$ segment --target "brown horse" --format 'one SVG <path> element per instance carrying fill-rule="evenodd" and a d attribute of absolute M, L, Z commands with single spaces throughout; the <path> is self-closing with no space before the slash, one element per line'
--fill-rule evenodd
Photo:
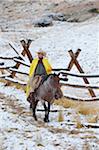
<path fill-rule="evenodd" d="M 61 87 L 59 82 L 60 80 L 59 75 L 54 74 L 50 74 L 50 76 L 49 74 L 47 78 L 38 88 L 34 93 L 30 93 L 30 99 L 32 99 L 31 102 L 32 109 L 33 111 L 33 116 L 36 121 L 37 119 L 37 117 L 35 112 L 36 110 L 36 108 L 38 101 L 41 101 L 44 107 L 45 111 L 45 116 L 44 120 L 45 122 L 49 122 L 49 114 L 50 110 L 50 106 L 53 102 L 55 98 L 56 99 L 62 98 L 63 94 L 61 90 Z M 45 102 L 47 102 L 48 106 L 46 106 Z"/>

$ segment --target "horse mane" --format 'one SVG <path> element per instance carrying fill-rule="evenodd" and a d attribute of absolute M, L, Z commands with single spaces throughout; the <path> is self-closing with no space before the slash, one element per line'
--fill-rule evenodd
<path fill-rule="evenodd" d="M 55 76 L 59 76 L 58 75 L 54 73 L 53 75 L 52 73 L 47 75 L 45 81 L 44 79 L 43 84 L 51 75 Z"/>

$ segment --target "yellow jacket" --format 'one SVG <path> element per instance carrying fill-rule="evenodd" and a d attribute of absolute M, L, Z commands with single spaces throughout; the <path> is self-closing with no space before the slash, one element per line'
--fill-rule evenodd
<path fill-rule="evenodd" d="M 38 60 L 40 59 L 36 58 L 32 61 L 30 68 L 29 75 L 29 77 L 32 77 L 37 66 L 38 62 Z M 45 58 L 44 57 L 42 61 L 44 66 L 47 73 L 48 74 L 50 74 L 52 70 L 52 68 L 48 61 L 49 60 Z"/>
<path fill-rule="evenodd" d="M 33 59 L 33 60 L 30 66 L 29 77 L 29 81 L 30 79 L 33 75 L 37 66 L 39 60 L 40 59 L 37 58 Z M 52 70 L 52 68 L 48 61 L 49 60 L 45 58 L 44 57 L 42 61 L 45 68 L 47 74 L 50 74 Z M 29 82 L 28 82 L 26 90 L 26 95 L 28 96 L 30 92 L 30 86 Z"/>

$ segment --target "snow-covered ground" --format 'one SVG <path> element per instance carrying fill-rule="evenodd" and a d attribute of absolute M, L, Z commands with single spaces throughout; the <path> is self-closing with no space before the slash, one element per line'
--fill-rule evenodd
<path fill-rule="evenodd" d="M 59 114 L 59 112 L 50 112 L 50 121 L 49 123 L 45 123 L 43 122 L 44 112 L 37 112 L 38 119 L 37 123 L 33 118 L 32 116 L 32 112 L 29 108 L 29 105 L 26 99 L 24 92 L 20 90 L 16 90 L 15 88 L 8 87 L 4 88 L 2 83 L 0 87 L 0 91 L 2 92 L 0 95 L 0 107 L 1 105 L 0 114 L 1 119 L 0 126 L 0 149 L 3 150 L 21 150 L 25 149 L 32 150 L 30 149 L 37 150 L 70 150 L 68 149 L 75 150 L 85 150 L 83 149 L 98 150 L 99 148 L 99 129 L 94 129 L 85 127 L 79 128 L 77 126 L 77 122 L 85 123 L 86 121 L 86 117 L 82 115 L 78 114 L 76 110 L 71 108 L 65 109 L 61 107 L 53 105 L 50 109 L 59 110 L 63 109 L 63 115 L 64 119 L 63 122 L 58 122 Z M 40 104 L 38 108 L 41 108 Z M 75 124 L 71 124 L 71 122 L 73 123 Z"/>
<path fill-rule="evenodd" d="M 0 145 L 2 150 L 6 149 L 7 150 L 21 150 L 25 149 L 32 150 L 30 149 L 37 150 L 56 150 L 54 149 L 61 150 L 69 150 L 67 149 L 76 150 L 84 150 L 82 149 L 99 150 L 99 129 L 93 129 L 84 127 L 80 129 L 76 128 L 77 118 L 79 118 L 83 124 L 86 120 L 86 117 L 77 113 L 75 109 L 68 108 L 63 111 L 64 121 L 60 123 L 58 119 L 59 112 L 53 113 L 52 111 L 50 114 L 50 123 L 43 123 L 43 119 L 44 113 L 41 112 L 37 112 L 39 122 L 35 122 L 32 117 L 32 113 L 29 108 L 29 104 L 27 103 L 25 94 L 22 90 L 17 90 L 14 88 L 8 87 L 4 87 L 3 84 L 0 84 L 0 89 L 1 93 L 0 99 L 1 107 L 0 111 L 1 115 L 0 132 L 0 138 L 1 142 Z M 13 51 L 8 45 L 10 41 L 14 42 L 19 48 L 21 53 L 19 39 L 26 38 L 34 39 L 30 48 L 31 52 L 35 57 L 35 52 L 40 48 L 44 49 L 47 53 L 49 59 L 51 63 L 54 68 L 66 68 L 70 60 L 70 56 L 68 54 L 68 50 L 71 49 L 75 52 L 79 48 L 83 49 L 82 50 L 78 58 L 79 62 L 86 73 L 98 73 L 99 66 L 98 61 L 99 50 L 98 47 L 98 30 L 99 22 L 97 21 L 98 18 L 83 23 L 77 24 L 63 23 L 57 22 L 53 27 L 43 28 L 35 28 L 31 29 L 27 32 L 20 34 L 22 33 L 17 32 L 13 33 L 14 32 L 3 33 L 0 39 L 1 41 L 0 45 L 2 49 L 0 51 L 0 56 L 17 56 Z M 77 81 L 75 78 L 69 78 L 69 82 L 75 82 L 80 83 L 80 80 Z M 73 95 L 81 96 L 82 92 L 75 91 Z M 54 105 L 51 109 L 64 109 Z M 74 66 L 71 72 L 77 72 Z M 98 83 L 98 80 L 92 80 L 92 83 Z M 66 94 L 67 93 L 71 94 L 72 91 L 66 90 Z M 70 125 L 69 122 L 74 122 L 74 125 Z M 82 95 L 86 95 L 85 90 L 84 90 Z M 29 71 L 24 66 L 24 70 Z M 6 96 L 2 95 L 5 93 Z"/>
<path fill-rule="evenodd" d="M 16 29 L 16 32 L 9 32 L 1 33 L 0 44 L 1 49 L 0 50 L 0 56 L 6 56 L 11 57 L 16 55 L 12 48 L 9 46 L 9 42 L 13 42 L 21 53 L 22 49 L 22 48 L 19 42 L 22 39 L 27 39 L 27 36 L 29 39 L 33 39 L 33 41 L 30 47 L 30 50 L 34 58 L 36 55 L 36 51 L 41 48 L 45 51 L 47 52 L 47 56 L 53 68 L 67 68 L 68 65 L 71 59 L 69 55 L 68 50 L 72 49 L 74 53 L 79 48 L 82 50 L 77 59 L 86 74 L 98 74 L 99 72 L 99 45 L 98 47 L 99 41 L 99 22 L 98 17 L 95 18 L 90 20 L 82 23 L 76 23 L 56 22 L 55 21 L 54 26 L 45 28 L 35 28 L 33 27 L 29 29 L 24 29 L 25 31 L 26 32 L 22 31 L 22 33 L 18 32 L 19 29 Z M 73 77 L 68 77 L 69 79 L 69 83 L 83 84 L 84 83 L 82 79 Z M 88 97 L 88 93 L 87 90 L 74 90 L 73 95 L 77 94 L 77 96 L 82 95 L 83 97 L 86 96 Z M 98 86 L 99 82 L 97 78 L 95 79 L 89 79 L 90 83 L 93 84 L 97 84 Z M 71 71 L 71 72 L 75 73 L 79 73 L 77 69 L 74 65 Z M 19 68 L 22 69 L 24 68 L 24 71 L 28 72 L 29 68 L 27 67 Z M 68 94 L 72 92 L 70 88 L 69 87 L 69 91 L 66 87 L 66 90 L 65 90 Z M 8 61 L 4 63 L 8 65 L 9 65 Z M 10 65 L 13 64 L 13 60 L 12 63 L 10 60 Z M 96 91 L 98 97 L 98 93 L 96 89 Z"/>
<path fill-rule="evenodd" d="M 38 121 L 36 123 L 32 116 L 32 112 L 29 108 L 29 104 L 26 100 L 26 96 L 23 90 L 18 90 L 13 87 L 5 87 L 3 83 L 0 83 L 0 150 L 48 150 L 99 150 L 99 129 L 90 128 L 84 127 L 78 129 L 77 122 L 83 123 L 88 122 L 87 117 L 90 117 L 85 115 L 79 114 L 77 110 L 72 108 L 64 108 L 56 105 L 52 105 L 51 109 L 59 110 L 62 109 L 64 118 L 63 122 L 58 121 L 59 116 L 59 112 L 50 112 L 50 123 L 43 123 L 44 112 L 37 112 L 38 117 Z M 47 52 L 47 56 L 53 68 L 67 68 L 70 60 L 70 57 L 68 53 L 68 50 L 72 49 L 74 53 L 79 48 L 82 50 L 80 54 L 77 59 L 82 67 L 86 74 L 99 74 L 99 16 L 93 18 L 84 22 L 80 23 L 74 23 L 53 21 L 53 26 L 41 28 L 37 28 L 30 25 L 30 20 L 22 20 L 22 18 L 18 18 L 7 22 L 3 17 L 7 15 L 7 12 L 5 11 L 0 23 L 2 25 L 8 25 L 7 29 L 9 32 L 1 30 L 0 35 L 0 56 L 11 57 L 17 56 L 13 50 L 9 45 L 10 42 L 14 43 L 20 53 L 22 51 L 22 47 L 20 44 L 20 40 L 25 39 L 32 39 L 33 41 L 30 47 L 30 50 L 34 58 L 36 56 L 36 52 L 41 48 Z M 89 97 L 88 90 L 75 90 L 68 88 L 63 87 L 62 89 L 64 93 L 74 96 L 85 97 Z M 69 83 L 83 84 L 82 79 L 77 79 L 74 77 L 69 77 L 68 75 L 69 79 Z M 99 81 L 97 77 L 96 79 L 89 79 L 90 83 L 93 84 L 99 85 Z M 5 61 L 5 66 L 11 66 L 15 63 L 11 60 L 10 61 Z M 21 66 L 19 69 L 28 72 L 30 68 Z M 74 65 L 71 71 L 72 73 L 79 73 Z M 27 81 L 26 76 L 20 76 L 21 80 Z M 99 117 L 99 113 L 98 111 L 95 116 L 93 114 L 91 117 Z M 99 96 L 99 89 L 94 92 Z M 99 118 L 96 120 L 96 124 L 99 124 Z M 76 3 L 78 3 L 82 0 L 75 0 Z M 45 3 L 42 9 L 46 9 Z M 96 103 L 92 102 L 92 107 Z M 68 0 L 69 4 L 73 1 Z M 99 105 L 97 101 L 95 106 Z M 41 108 L 41 105 L 39 104 L 38 108 Z M 1 58 L 0 62 L 4 61 L 2 59 Z M 17 13 L 18 11 L 16 8 L 15 10 Z M 54 2 L 59 2 L 58 0 Z M 48 3 L 51 3 L 52 0 Z"/>

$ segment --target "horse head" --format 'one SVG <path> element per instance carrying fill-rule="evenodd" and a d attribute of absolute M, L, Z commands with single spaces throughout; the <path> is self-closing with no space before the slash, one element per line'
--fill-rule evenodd
<path fill-rule="evenodd" d="M 57 74 L 53 73 L 55 74 L 50 74 L 50 77 L 49 78 L 51 86 L 54 92 L 54 98 L 57 99 L 64 97 L 63 96 L 62 89 L 61 91 L 61 86 L 59 82 L 60 80 L 59 75 L 61 74 Z"/>
<path fill-rule="evenodd" d="M 59 75 L 58 75 L 54 73 L 55 74 L 50 74 L 49 77 L 50 82 L 52 86 L 56 88 L 57 87 L 60 85 L 59 82 L 60 80 Z"/>

